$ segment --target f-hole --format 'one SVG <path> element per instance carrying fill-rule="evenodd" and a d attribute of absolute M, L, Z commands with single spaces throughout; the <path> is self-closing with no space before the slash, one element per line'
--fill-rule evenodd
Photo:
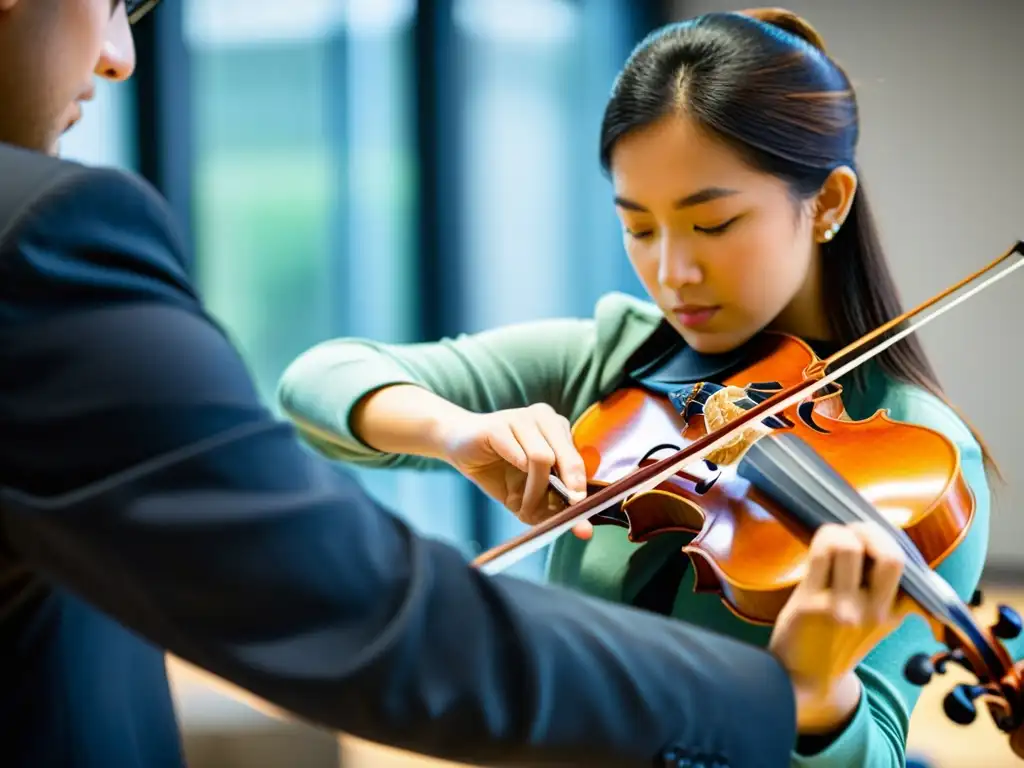
<path fill-rule="evenodd" d="M 707 468 L 712 474 L 710 477 L 696 479 L 694 490 L 699 495 L 705 495 L 715 484 L 721 476 L 721 471 L 716 464 L 705 459 L 704 463 Z M 663 443 L 655 446 L 648 450 L 639 460 L 638 465 L 641 465 L 659 451 L 666 449 L 676 452 L 682 449 L 674 444 Z"/>

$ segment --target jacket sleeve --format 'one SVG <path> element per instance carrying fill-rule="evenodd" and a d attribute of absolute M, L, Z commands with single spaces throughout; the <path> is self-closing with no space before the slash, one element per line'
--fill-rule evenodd
<path fill-rule="evenodd" d="M 862 699 L 853 719 L 841 736 L 824 749 L 814 754 L 795 754 L 793 768 L 902 768 L 906 760 L 906 748 L 911 716 L 922 689 L 905 680 L 904 667 L 909 658 L 918 653 L 933 653 L 943 650 L 922 618 L 914 614 L 871 652 L 856 671 L 863 685 Z M 988 550 L 990 506 L 990 492 L 980 447 L 966 428 L 946 406 L 928 394 L 901 386 L 896 389 L 901 394 L 891 410 L 892 418 L 928 426 L 945 434 L 959 447 L 962 473 L 975 498 L 975 516 L 967 536 L 936 570 L 953 588 L 964 602 L 968 602 L 979 584 Z M 943 686 L 943 678 L 939 676 L 930 684 Z"/>
<path fill-rule="evenodd" d="M 0 296 L 9 310 L 0 334 L 0 412 L 5 438 L 0 448 L 7 486 L 0 498 L 0 544 L 34 571 L 76 593 L 151 642 L 316 724 L 413 751 L 479 765 L 671 766 L 686 760 L 744 768 L 787 764 L 794 737 L 794 710 L 789 679 L 774 658 L 760 650 L 677 622 L 510 577 L 486 577 L 466 564 L 456 549 L 415 535 L 400 519 L 373 502 L 352 479 L 301 447 L 289 425 L 276 421 L 262 404 L 234 347 L 206 314 L 184 280 L 177 245 L 156 195 L 112 171 L 84 171 L 37 202 L 4 246 L 7 275 Z"/>

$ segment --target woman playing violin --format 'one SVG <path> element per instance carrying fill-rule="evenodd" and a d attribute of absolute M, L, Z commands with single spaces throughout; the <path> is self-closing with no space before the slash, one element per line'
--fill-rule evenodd
<path fill-rule="evenodd" d="M 601 129 L 600 158 L 612 181 L 626 253 L 651 301 L 614 294 L 601 298 L 591 319 L 538 321 L 427 344 L 387 345 L 356 339 L 331 340 L 305 353 L 287 370 L 279 390 L 284 408 L 316 449 L 338 460 L 376 467 L 454 467 L 527 523 L 537 523 L 562 506 L 549 489 L 549 473 L 557 473 L 576 500 L 585 494 L 588 479 L 569 426 L 589 407 L 625 385 L 665 392 L 695 382 L 721 380 L 763 330 L 779 331 L 802 339 L 823 357 L 900 313 L 900 306 L 857 170 L 858 112 L 851 84 L 810 25 L 784 10 L 707 15 L 658 30 L 637 47 L 614 86 Z M 748 623 L 733 615 L 715 595 L 693 593 L 694 577 L 676 534 L 633 544 L 621 528 L 583 523 L 552 546 L 549 579 L 600 597 L 662 612 L 770 648 L 789 670 L 797 690 L 799 743 L 794 746 L 794 766 L 901 766 L 917 689 L 902 677 L 907 657 L 938 646 L 923 621 L 908 617 L 896 595 L 905 559 L 889 533 L 869 525 L 825 526 L 811 540 L 807 572 L 771 628 Z M 934 373 L 914 336 L 909 336 L 842 380 L 846 417 L 861 420 L 883 408 L 895 420 L 928 426 L 955 443 L 976 507 L 971 529 L 937 569 L 966 602 L 977 586 L 987 551 L 989 501 L 984 444 L 943 400 Z"/>

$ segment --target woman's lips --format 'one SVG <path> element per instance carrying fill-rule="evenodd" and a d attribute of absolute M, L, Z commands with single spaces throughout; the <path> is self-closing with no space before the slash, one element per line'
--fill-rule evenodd
<path fill-rule="evenodd" d="M 717 313 L 721 307 L 716 306 L 696 305 L 682 305 L 674 309 L 674 313 L 684 327 L 695 329 L 707 324 Z"/>

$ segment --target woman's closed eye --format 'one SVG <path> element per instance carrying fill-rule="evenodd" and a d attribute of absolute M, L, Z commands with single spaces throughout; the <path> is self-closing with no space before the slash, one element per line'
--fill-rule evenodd
<path fill-rule="evenodd" d="M 715 236 L 723 234 L 737 221 L 741 218 L 741 215 L 737 215 L 719 224 L 708 226 L 693 225 L 693 230 L 698 233 L 710 236 Z M 650 238 L 654 233 L 654 229 L 639 227 L 631 227 L 623 225 L 624 232 L 633 239 L 638 240 L 642 240 Z"/>
<path fill-rule="evenodd" d="M 628 227 L 624 227 L 625 233 L 632 238 L 639 240 L 649 238 L 653 233 L 653 231 L 648 229 L 647 230 L 641 229 L 635 230 Z"/>
<path fill-rule="evenodd" d="M 713 236 L 722 234 L 728 230 L 728 228 L 740 218 L 739 216 L 735 216 L 720 224 L 706 227 L 694 225 L 694 230 L 700 233 Z"/>

